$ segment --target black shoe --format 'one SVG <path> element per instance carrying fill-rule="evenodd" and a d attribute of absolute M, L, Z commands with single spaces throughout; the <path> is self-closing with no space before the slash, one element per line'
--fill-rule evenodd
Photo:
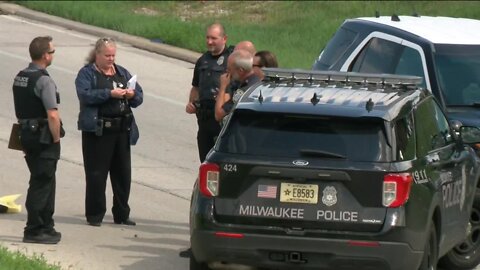
<path fill-rule="evenodd" d="M 100 227 L 102 222 L 96 221 L 87 221 L 88 225 L 98 227 Z"/>
<path fill-rule="evenodd" d="M 135 223 L 134 221 L 130 219 L 127 219 L 122 221 L 114 220 L 115 225 L 116 224 L 121 224 L 130 226 L 134 226 L 136 225 L 136 221 Z"/>
<path fill-rule="evenodd" d="M 54 229 L 55 228 L 53 228 L 44 230 L 43 229 L 43 233 L 53 237 L 59 237 L 57 238 L 61 239 L 62 234 Z"/>
<path fill-rule="evenodd" d="M 56 244 L 60 241 L 61 237 L 61 235 L 50 235 L 42 232 L 42 233 L 34 235 L 30 234 L 24 234 L 23 241 L 25 243 L 29 243 L 48 244 Z"/>

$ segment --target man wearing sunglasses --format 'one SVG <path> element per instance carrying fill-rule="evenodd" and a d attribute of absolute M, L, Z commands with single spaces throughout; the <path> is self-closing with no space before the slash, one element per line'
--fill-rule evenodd
<path fill-rule="evenodd" d="M 20 71 L 14 79 L 13 88 L 14 103 L 16 116 L 20 125 L 20 141 L 25 155 L 25 159 L 30 172 L 29 186 L 26 201 L 26 207 L 28 214 L 26 226 L 24 232 L 23 242 L 29 243 L 52 244 L 58 243 L 61 238 L 61 234 L 55 230 L 53 217 L 55 201 L 55 191 L 56 181 L 55 176 L 57 164 L 60 157 L 60 150 L 61 124 L 58 108 L 60 101 L 56 86 L 46 69 L 52 63 L 55 51 L 51 36 L 43 36 L 34 38 L 30 43 L 29 50 L 32 61 L 27 68 Z"/>

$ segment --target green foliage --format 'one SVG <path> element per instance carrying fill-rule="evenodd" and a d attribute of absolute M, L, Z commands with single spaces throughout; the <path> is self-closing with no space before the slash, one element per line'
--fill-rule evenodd
<path fill-rule="evenodd" d="M 281 66 L 290 67 L 310 68 L 314 60 L 343 21 L 349 18 L 374 16 L 376 10 L 382 15 L 411 15 L 415 13 L 420 15 L 462 17 L 480 19 L 479 1 L 94 1 L 18 1 L 18 3 L 30 8 L 51 14 L 151 39 L 159 39 L 168 44 L 201 52 L 205 51 L 204 31 L 207 24 L 218 21 L 225 25 L 229 39 L 229 44 L 234 44 L 242 40 L 250 40 L 254 42 L 258 50 L 270 50 L 276 54 Z"/>
<path fill-rule="evenodd" d="M 0 246 L 0 270 L 59 270 L 61 269 L 59 265 L 48 265 L 45 259 L 42 255 L 34 255 L 31 259 L 21 253 L 17 251 L 18 252 L 12 252 L 8 251 L 5 247 Z"/>

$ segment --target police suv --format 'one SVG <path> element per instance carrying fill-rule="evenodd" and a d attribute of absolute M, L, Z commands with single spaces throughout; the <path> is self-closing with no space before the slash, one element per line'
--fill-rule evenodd
<path fill-rule="evenodd" d="M 477 127 L 460 126 L 453 130 L 440 106 L 430 92 L 420 87 L 420 77 L 337 72 L 265 69 L 265 80 L 253 86 L 243 95 L 228 122 L 223 128 L 215 145 L 200 168 L 192 196 L 190 214 L 191 248 L 190 269 L 208 269 L 220 263 L 236 263 L 270 269 L 355 269 L 426 270 L 436 269 L 438 258 L 444 256 L 442 263 L 450 269 L 465 269 L 475 266 L 480 260 L 479 246 L 480 230 L 480 193 L 475 192 L 479 177 L 479 158 L 468 144 L 480 142 L 480 131 Z"/>

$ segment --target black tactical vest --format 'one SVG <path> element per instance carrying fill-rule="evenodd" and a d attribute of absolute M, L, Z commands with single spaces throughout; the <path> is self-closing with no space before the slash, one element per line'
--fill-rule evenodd
<path fill-rule="evenodd" d="M 203 55 L 199 60 L 199 99 L 201 102 L 211 100 L 215 101 L 215 96 L 217 95 L 220 84 L 220 75 L 226 71 L 227 65 L 227 61 L 229 56 L 233 50 L 233 47 L 226 47 L 223 52 L 219 55 L 214 56 L 208 52 Z"/>
<path fill-rule="evenodd" d="M 40 98 L 36 96 L 34 90 L 36 83 L 40 77 L 45 75 L 48 76 L 50 75 L 44 70 L 40 70 L 31 72 L 21 71 L 17 74 L 14 80 L 13 88 L 14 104 L 16 116 L 19 119 L 44 118 L 43 119 L 47 118 L 47 114 L 42 102 Z"/>

